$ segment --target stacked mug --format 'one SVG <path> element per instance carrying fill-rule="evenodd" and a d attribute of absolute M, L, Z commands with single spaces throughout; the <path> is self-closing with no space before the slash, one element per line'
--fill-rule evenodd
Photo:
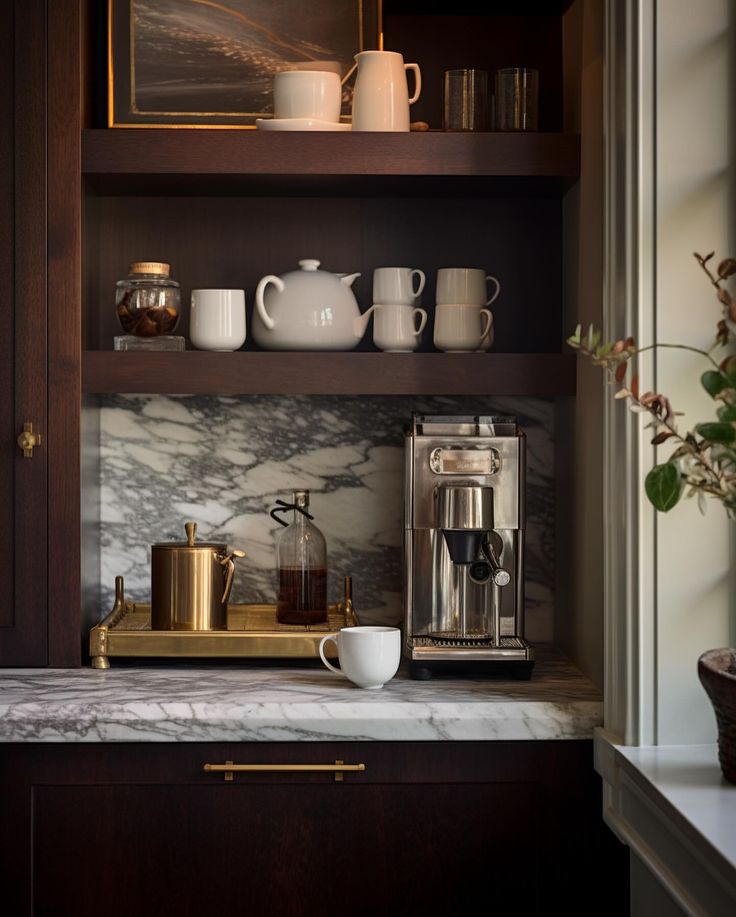
<path fill-rule="evenodd" d="M 493 303 L 500 293 L 500 282 L 482 269 L 470 268 L 443 268 L 438 270 L 436 290 L 436 307 L 434 329 L 434 344 L 437 349 L 448 352 L 462 352 L 485 351 L 492 346 L 494 337 L 493 326 L 493 315 L 487 307 Z M 494 288 L 490 297 L 488 290 L 489 281 Z"/>
<path fill-rule="evenodd" d="M 374 314 L 373 337 L 376 347 L 386 352 L 412 352 L 419 346 L 421 335 L 427 321 L 427 313 L 415 305 L 420 297 L 425 285 L 425 275 L 421 270 L 404 267 L 383 267 L 373 270 L 373 304 L 370 310 Z"/>

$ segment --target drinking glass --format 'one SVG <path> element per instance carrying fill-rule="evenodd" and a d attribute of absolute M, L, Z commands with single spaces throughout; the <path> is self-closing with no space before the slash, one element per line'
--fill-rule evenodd
<path fill-rule="evenodd" d="M 495 105 L 496 129 L 500 131 L 536 131 L 538 127 L 538 71 L 530 68 L 505 68 L 496 71 L 495 92 Z"/>

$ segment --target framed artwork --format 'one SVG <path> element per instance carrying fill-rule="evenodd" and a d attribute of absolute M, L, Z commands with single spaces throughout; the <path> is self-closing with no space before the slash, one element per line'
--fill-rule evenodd
<path fill-rule="evenodd" d="M 272 75 L 296 62 L 327 60 L 340 62 L 343 75 L 348 74 L 357 51 L 379 47 L 381 0 L 252 0 L 108 0 L 108 127 L 194 127 L 253 128 L 257 119 L 272 114 Z M 352 88 L 345 86 L 344 112 L 349 112 Z"/>

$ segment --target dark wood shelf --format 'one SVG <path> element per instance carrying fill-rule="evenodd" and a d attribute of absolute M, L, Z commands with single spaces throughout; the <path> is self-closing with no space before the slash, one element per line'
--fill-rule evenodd
<path fill-rule="evenodd" d="M 490 185 L 496 194 L 506 185 L 512 193 L 532 179 L 544 187 L 557 187 L 579 176 L 579 135 L 551 133 L 364 133 L 260 132 L 256 130 L 221 130 L 109 129 L 84 131 L 82 141 L 82 170 L 89 184 L 105 193 L 231 193 L 235 191 L 259 194 L 306 192 L 372 192 L 383 189 L 396 193 L 441 193 L 449 182 L 451 191 L 462 193 L 464 185 L 480 193 Z"/>
<path fill-rule="evenodd" d="M 82 388 L 85 393 L 96 394 L 128 393 L 167 394 L 277 394 L 410 395 L 416 394 L 541 396 L 546 397 L 574 395 L 576 390 L 575 354 L 510 354 L 506 353 L 464 354 L 421 353 L 417 354 L 281 352 L 239 352 L 226 354 L 192 351 L 180 353 L 84 351 L 82 368 Z"/>

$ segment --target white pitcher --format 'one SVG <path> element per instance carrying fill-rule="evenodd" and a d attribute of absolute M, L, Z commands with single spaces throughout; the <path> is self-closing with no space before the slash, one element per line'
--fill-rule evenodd
<path fill-rule="evenodd" d="M 357 64 L 357 74 L 354 92 L 352 126 L 353 131 L 410 131 L 409 106 L 418 100 L 421 90 L 421 73 L 418 65 L 414 63 L 405 64 L 402 56 L 399 52 L 370 50 L 358 53 L 355 57 Z M 409 98 L 406 70 L 413 70 L 415 77 L 415 94 Z"/>

